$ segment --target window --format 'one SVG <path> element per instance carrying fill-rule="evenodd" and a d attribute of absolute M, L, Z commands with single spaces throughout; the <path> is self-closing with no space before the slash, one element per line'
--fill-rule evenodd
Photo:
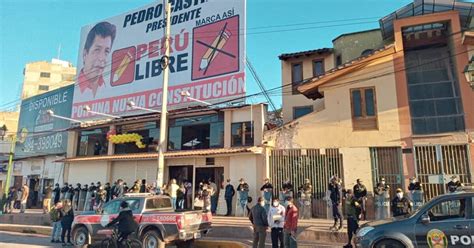
<path fill-rule="evenodd" d="M 115 144 L 115 154 L 139 153 L 148 152 L 156 152 L 158 146 L 159 140 L 159 129 L 157 126 L 157 122 L 153 121 L 149 122 L 144 122 L 117 126 L 116 131 L 117 134 L 130 134 L 134 133 L 138 134 L 142 136 L 141 142 L 146 146 L 143 148 L 138 147 L 135 142 L 132 142 L 120 144 Z"/>
<path fill-rule="evenodd" d="M 147 199 L 146 202 L 146 210 L 153 210 L 165 208 L 171 208 L 171 203 L 170 198 L 163 198 L 159 197 L 157 198 Z"/>
<path fill-rule="evenodd" d="M 120 205 L 122 201 L 123 200 L 115 200 L 110 202 L 104 206 L 103 214 L 118 214 L 120 210 Z M 138 199 L 126 199 L 128 200 L 124 200 L 127 202 L 130 209 L 135 214 L 139 213 L 140 211 L 140 200 Z"/>
<path fill-rule="evenodd" d="M 341 55 L 337 55 L 336 58 L 336 67 L 340 66 L 341 64 L 342 66 L 342 59 Z"/>
<path fill-rule="evenodd" d="M 50 74 L 52 73 L 46 72 L 40 72 L 40 77 L 45 78 L 50 78 Z"/>
<path fill-rule="evenodd" d="M 39 85 L 38 88 L 38 90 L 44 91 L 48 91 L 49 90 L 49 86 L 47 85 Z"/>
<path fill-rule="evenodd" d="M 301 106 L 299 107 L 293 107 L 293 119 L 296 119 L 312 112 L 313 112 L 313 106 Z"/>
<path fill-rule="evenodd" d="M 206 165 L 215 165 L 215 158 L 206 158 Z"/>
<path fill-rule="evenodd" d="M 215 115 L 200 116 L 170 120 L 169 134 L 168 139 L 168 150 L 187 150 L 198 149 L 219 148 L 223 147 L 224 133 L 224 127 L 223 114 L 220 113 Z"/>
<path fill-rule="evenodd" d="M 454 74 L 453 66 L 453 62 L 449 55 L 448 48 L 442 47 L 437 49 L 410 50 L 405 55 L 405 60 L 407 64 L 406 76 L 407 78 L 409 102 L 413 133 L 423 135 L 440 133 L 461 131 L 465 129 L 464 122 L 464 115 L 457 80 Z M 446 59 L 439 60 L 440 57 Z"/>
<path fill-rule="evenodd" d="M 79 143 L 77 153 L 78 156 L 104 155 L 108 153 L 107 152 L 108 142 L 106 138 L 108 130 L 108 128 L 99 128 L 97 129 L 80 131 L 79 136 Z"/>
<path fill-rule="evenodd" d="M 296 88 L 302 82 L 303 78 L 303 68 L 302 63 L 295 63 L 297 64 L 292 64 L 292 69 L 291 71 L 292 75 L 292 79 L 291 77 L 293 87 L 292 88 L 292 95 L 299 94 L 299 93 Z"/>
<path fill-rule="evenodd" d="M 454 219 L 464 219 L 466 216 L 466 199 L 454 199 L 456 200 L 444 201 L 437 204 L 433 207 L 426 213 L 430 217 L 430 221 L 434 222 L 439 221 Z"/>
<path fill-rule="evenodd" d="M 254 144 L 253 131 L 253 126 L 251 122 L 242 122 L 238 123 L 231 123 L 232 146 L 253 146 Z"/>
<path fill-rule="evenodd" d="M 368 88 L 350 89 L 351 99 L 352 121 L 354 130 L 364 130 L 377 129 L 377 114 L 376 105 L 375 88 L 372 87 Z"/>
<path fill-rule="evenodd" d="M 318 76 L 324 75 L 325 72 L 324 67 L 324 61 L 322 60 L 314 60 L 313 63 L 313 76 L 317 77 Z"/>
<path fill-rule="evenodd" d="M 105 206 L 104 207 L 103 214 L 117 214 L 119 211 L 120 206 L 121 202 L 122 201 L 116 200 L 111 202 Z"/>

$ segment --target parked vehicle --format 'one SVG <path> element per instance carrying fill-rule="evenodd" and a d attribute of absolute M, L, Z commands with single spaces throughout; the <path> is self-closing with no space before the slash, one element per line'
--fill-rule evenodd
<path fill-rule="evenodd" d="M 212 215 L 210 212 L 196 211 L 174 211 L 171 204 L 171 198 L 167 196 L 157 196 L 149 194 L 128 194 L 124 197 L 115 199 L 105 204 L 101 211 L 90 211 L 81 213 L 75 217 L 72 228 L 73 240 L 76 247 L 85 247 L 90 244 L 103 240 L 108 237 L 99 231 L 104 229 L 108 223 L 118 216 L 120 209 L 120 203 L 125 200 L 132 211 L 139 226 L 136 235 L 143 244 L 144 247 L 163 247 L 167 244 L 173 244 L 179 247 L 191 247 L 195 240 L 200 238 L 211 230 Z"/>

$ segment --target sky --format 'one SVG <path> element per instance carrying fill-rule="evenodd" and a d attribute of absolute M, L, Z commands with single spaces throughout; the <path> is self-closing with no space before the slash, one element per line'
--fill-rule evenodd
<path fill-rule="evenodd" d="M 247 56 L 255 68 L 260 79 L 267 89 L 281 86 L 281 64 L 278 58 L 279 54 L 315 49 L 325 47 L 332 47 L 332 40 L 341 34 L 371 29 L 379 27 L 378 19 L 412 2 L 408 0 L 253 0 L 247 0 Z M 80 31 L 81 27 L 128 11 L 155 2 L 150 0 L 0 0 L 0 111 L 12 107 L 12 102 L 19 99 L 23 80 L 23 70 L 26 63 L 37 61 L 49 61 L 58 56 L 58 49 L 61 45 L 60 59 L 70 61 L 76 66 L 79 47 Z M 247 75 L 247 95 L 262 92 L 248 72 Z M 281 106 L 281 93 L 270 95 L 276 106 Z M 252 102 L 264 101 L 264 98 L 251 98 Z"/>

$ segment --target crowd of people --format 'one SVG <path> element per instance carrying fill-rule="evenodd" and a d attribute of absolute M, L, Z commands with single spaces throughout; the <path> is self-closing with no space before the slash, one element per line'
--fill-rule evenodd
<path fill-rule="evenodd" d="M 222 215 L 229 216 L 233 214 L 233 200 L 237 195 L 235 216 L 248 216 L 254 227 L 254 247 L 260 247 L 265 240 L 266 230 L 270 227 L 273 247 L 293 247 L 296 243 L 297 218 L 311 218 L 312 185 L 309 179 L 305 179 L 303 184 L 298 187 L 296 192 L 290 180 L 285 180 L 277 197 L 269 178 L 264 179 L 257 202 L 251 209 L 250 204 L 253 198 L 249 195 L 250 186 L 242 177 L 235 189 L 229 178 L 218 187 L 215 181 L 211 179 L 200 181 L 193 200 L 193 184 L 189 181 L 178 182 L 175 178 L 157 188 L 155 184 L 147 184 L 146 180 L 136 180 L 130 188 L 123 179 L 119 179 L 112 184 L 99 182 L 82 185 L 78 183 L 75 187 L 65 182 L 62 188 L 57 183 L 53 189 L 50 185 L 45 188 L 43 198 L 43 213 L 50 213 L 53 224 L 52 242 L 60 242 L 65 243 L 70 241 L 70 228 L 75 211 L 100 210 L 106 202 L 129 193 L 147 193 L 168 195 L 171 199 L 172 208 L 176 210 L 191 209 L 210 211 L 214 215 L 218 212 L 218 203 L 221 197 L 226 206 L 219 205 Z M 344 189 L 340 178 L 335 175 L 329 179 L 327 198 L 328 206 L 334 219 L 334 223 L 330 230 L 339 231 L 343 225 L 342 204 L 344 204 L 349 242 L 345 247 L 352 247 L 351 241 L 359 226 L 359 221 L 367 219 L 367 211 L 366 207 L 368 191 L 361 179 L 357 179 L 356 184 L 350 189 Z M 408 187 L 409 196 L 405 195 L 401 188 L 396 189 L 394 198 L 390 199 L 390 187 L 382 177 L 374 189 L 374 199 L 376 207 L 376 214 L 382 213 L 380 218 L 390 215 L 395 217 L 409 214 L 413 209 L 413 203 L 417 201 L 415 192 L 422 192 L 422 184 L 413 176 Z M 5 207 L 5 213 L 11 213 L 13 208 L 19 208 L 21 213 L 25 213 L 26 205 L 29 194 L 29 187 L 25 184 L 17 189 L 11 186 Z M 456 176 L 452 176 L 451 181 L 446 185 L 448 192 L 457 192 L 463 185 Z M 418 200 L 422 202 L 422 196 Z"/>

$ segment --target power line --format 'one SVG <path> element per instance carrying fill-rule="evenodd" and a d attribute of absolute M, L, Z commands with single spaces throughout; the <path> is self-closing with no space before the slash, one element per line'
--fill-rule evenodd
<path fill-rule="evenodd" d="M 238 35 L 241 35 L 266 34 L 267 33 L 283 32 L 296 31 L 312 29 L 325 28 L 341 26 L 356 25 L 360 24 L 373 23 L 373 21 L 364 21 L 366 22 L 349 23 L 337 24 L 322 26 L 318 26 L 298 28 L 286 29 L 279 30 L 263 31 L 252 33 L 245 32 Z M 266 26 L 250 28 L 251 29 L 262 29 L 279 27 L 298 26 L 313 24 L 321 23 L 325 23 L 344 22 L 355 20 L 362 20 L 371 19 L 374 17 L 370 17 L 366 18 L 358 18 L 343 20 L 342 19 L 336 20 L 323 21 L 302 23 L 289 24 L 285 25 L 280 25 Z M 7 103 L 0 105 L 0 108 L 4 108 L 5 106 L 14 107 L 9 105 L 15 104 L 21 100 L 21 98 Z M 150 50 L 148 52 L 139 57 L 131 60 L 132 62 L 140 59 L 150 54 Z M 113 60 L 109 63 L 104 66 L 108 67 L 114 63 L 119 61 L 118 57 L 117 61 Z M 201 38 L 210 38 L 215 36 L 211 36 L 198 36 Z M 58 85 L 64 82 L 57 82 L 59 83 L 48 85 L 53 86 Z M 212 33 L 209 31 L 204 32 L 196 32 L 197 34 L 202 33 Z M 104 72 L 107 74 L 102 74 L 106 76 L 111 74 L 111 72 Z M 71 80 L 72 81 L 77 81 L 77 76 Z M 190 40 L 194 39 L 191 36 L 189 39 Z M 74 85 L 77 86 L 77 84 Z"/>

